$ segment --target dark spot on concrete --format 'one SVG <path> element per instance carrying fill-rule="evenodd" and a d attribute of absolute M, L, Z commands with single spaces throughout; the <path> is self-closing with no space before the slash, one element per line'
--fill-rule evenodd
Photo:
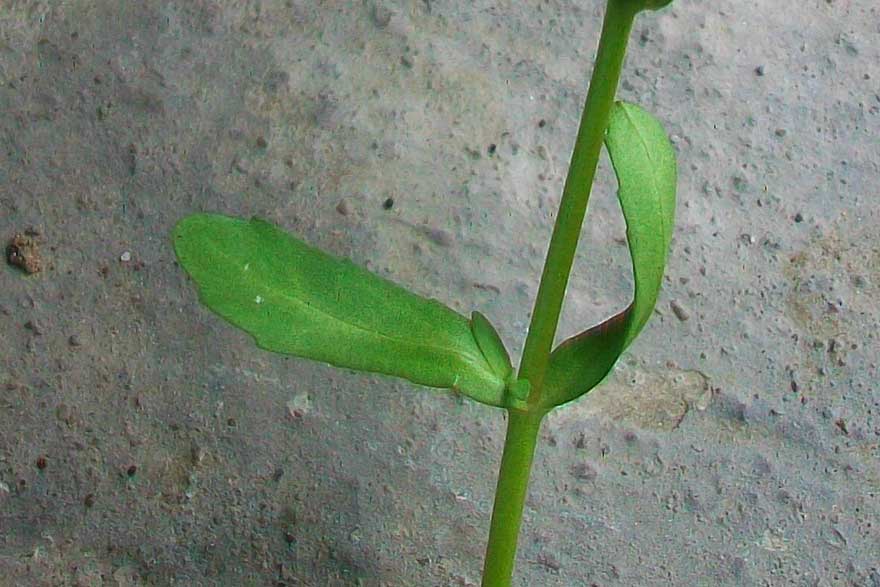
<path fill-rule="evenodd" d="M 496 294 L 500 294 L 500 288 L 492 284 L 485 283 L 473 282 L 473 287 L 484 291 L 488 291 L 492 292 Z"/>
<path fill-rule="evenodd" d="M 24 328 L 31 331 L 35 335 L 39 336 L 43 334 L 43 330 L 39 324 L 39 323 L 33 320 L 30 320 L 24 324 Z"/>
<path fill-rule="evenodd" d="M 394 13 L 387 7 L 378 3 L 373 6 L 371 13 L 371 16 L 374 23 L 378 28 L 384 28 L 388 26 Z"/>
<path fill-rule="evenodd" d="M 552 573 L 559 573 L 561 566 L 557 558 L 551 552 L 542 552 L 538 554 L 536 563 Z"/>
<path fill-rule="evenodd" d="M 137 169 L 137 161 L 138 151 L 137 147 L 134 143 L 130 143 L 127 147 L 123 155 L 123 160 L 130 176 L 135 176 Z"/>
<path fill-rule="evenodd" d="M 427 238 L 438 246 L 447 247 L 451 245 L 453 241 L 453 237 L 448 231 L 437 228 L 426 228 L 424 232 Z"/>
<path fill-rule="evenodd" d="M 286 87 L 290 78 L 289 74 L 285 71 L 272 71 L 269 75 L 264 83 L 264 90 L 269 93 L 274 93 Z"/>
<path fill-rule="evenodd" d="M 597 478 L 597 473 L 594 467 L 587 463 L 577 463 L 571 469 L 571 474 L 577 479 L 583 481 L 593 481 Z"/>

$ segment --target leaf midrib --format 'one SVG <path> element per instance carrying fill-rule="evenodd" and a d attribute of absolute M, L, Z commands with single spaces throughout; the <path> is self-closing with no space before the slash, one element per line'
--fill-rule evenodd
<path fill-rule="evenodd" d="M 667 214 L 664 203 L 663 198 L 658 196 L 660 190 L 657 184 L 656 174 L 654 172 L 656 168 L 655 160 L 644 136 L 639 126 L 631 114 L 627 106 L 622 106 L 623 113 L 630 125 L 634 130 L 646 159 L 649 163 L 649 174 L 650 188 L 652 192 L 653 198 L 657 203 L 658 208 L 660 208 L 660 222 L 663 236 L 665 241 L 669 232 L 666 220 Z"/>

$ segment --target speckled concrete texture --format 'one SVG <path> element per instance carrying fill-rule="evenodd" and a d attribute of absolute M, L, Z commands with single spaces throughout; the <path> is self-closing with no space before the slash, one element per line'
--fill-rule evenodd
<path fill-rule="evenodd" d="M 0 241 L 19 248 L 0 269 L 0 586 L 478 586 L 504 429 L 503 412 L 408 384 L 269 354 L 197 304 L 194 288 L 175 262 L 169 235 L 176 220 L 196 210 L 263 216 L 319 246 L 466 313 L 478 308 L 495 322 L 516 358 L 520 353 L 594 55 L 603 7 L 599 0 L 509 2 L 417 0 L 159 2 L 7 0 L 0 2 Z M 680 157 L 680 203 L 668 278 L 653 320 L 605 387 L 551 415 L 543 427 L 525 519 L 515 585 L 615 587 L 706 586 L 880 587 L 880 395 L 877 388 L 880 267 L 880 48 L 880 9 L 872 0 L 817 0 L 808 2 L 675 0 L 668 9 L 638 18 L 619 96 L 648 108 L 665 123 Z M 603 159 L 568 294 L 559 337 L 577 332 L 625 305 L 631 285 L 613 177 Z"/>

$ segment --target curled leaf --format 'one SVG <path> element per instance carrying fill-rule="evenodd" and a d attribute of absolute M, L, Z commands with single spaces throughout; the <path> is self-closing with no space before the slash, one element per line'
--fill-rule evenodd
<path fill-rule="evenodd" d="M 197 214 L 183 219 L 174 230 L 174 246 L 181 264 L 198 285 L 202 303 L 233 324 L 252 335 L 261 349 L 316 360 L 340 367 L 401 377 L 425 386 L 452 389 L 482 403 L 502 407 L 511 363 L 494 329 L 482 315 L 474 323 L 436 301 L 422 298 L 349 262 L 309 246 L 271 224 L 255 218 L 249 221 L 219 215 Z"/>
<path fill-rule="evenodd" d="M 551 353 L 542 401 L 548 409 L 573 400 L 590 391 L 609 374 L 618 358 L 646 324 L 657 301 L 673 231 L 676 183 L 676 168 L 674 151 L 660 123 L 642 108 L 618 101 L 612 110 L 605 141 L 619 185 L 618 196 L 627 227 L 627 239 L 632 261 L 634 284 L 634 298 L 627 308 L 598 325 L 565 341 Z"/>

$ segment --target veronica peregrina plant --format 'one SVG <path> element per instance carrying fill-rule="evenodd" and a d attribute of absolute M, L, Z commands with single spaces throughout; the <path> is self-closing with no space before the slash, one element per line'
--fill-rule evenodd
<path fill-rule="evenodd" d="M 673 229 L 676 181 L 675 154 L 660 123 L 638 106 L 614 101 L 630 30 L 638 12 L 664 7 L 671 0 L 608 0 L 596 61 L 518 372 L 495 329 L 478 311 L 467 318 L 433 300 L 424 299 L 349 262 L 323 253 L 260 219 L 244 220 L 211 214 L 197 214 L 182 219 L 172 236 L 179 261 L 199 286 L 201 303 L 254 337 L 258 345 L 266 350 L 320 361 L 340 367 L 400 377 L 420 385 L 454 390 L 472 399 L 508 411 L 508 425 L 484 565 L 483 587 L 510 586 L 524 501 L 539 429 L 545 414 L 588 393 L 608 375 L 619 357 L 647 323 L 657 300 Z M 552 349 L 565 291 L 603 142 L 608 152 L 619 184 L 618 197 L 625 218 L 634 279 L 632 302 L 620 312 Z"/>

